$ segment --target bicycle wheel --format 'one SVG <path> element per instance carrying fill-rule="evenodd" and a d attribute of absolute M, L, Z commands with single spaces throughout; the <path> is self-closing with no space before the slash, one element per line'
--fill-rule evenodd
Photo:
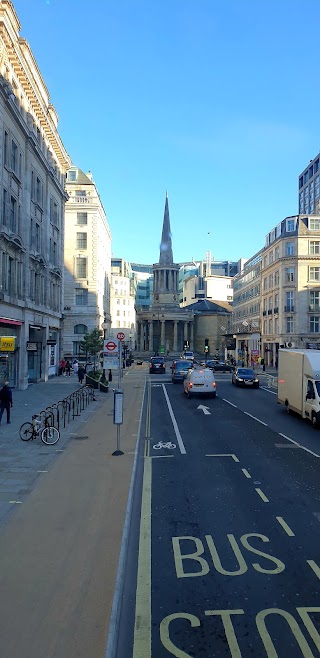
<path fill-rule="evenodd" d="M 52 445 L 54 444 L 58 441 L 60 437 L 60 433 L 58 429 L 53 426 L 48 426 L 43 429 L 41 435 L 41 439 L 44 443 L 48 445 Z"/>
<path fill-rule="evenodd" d="M 33 438 L 34 432 L 34 428 L 32 423 L 28 422 L 26 422 L 21 426 L 19 431 L 20 437 L 23 441 L 28 441 Z"/>

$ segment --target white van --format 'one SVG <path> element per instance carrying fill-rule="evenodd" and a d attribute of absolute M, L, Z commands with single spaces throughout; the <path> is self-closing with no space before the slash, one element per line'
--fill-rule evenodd
<path fill-rule="evenodd" d="M 278 356 L 279 360 L 278 367 L 278 403 L 284 404 L 288 414 L 292 410 L 312 422 L 313 427 L 316 428 L 320 426 L 320 350 L 298 349 L 279 349 Z"/>
<path fill-rule="evenodd" d="M 214 375 L 212 371 L 207 368 L 202 369 L 197 369 L 189 370 L 187 375 L 184 381 L 184 393 L 188 395 L 189 398 L 195 395 L 201 395 L 205 394 L 211 397 L 216 397 L 216 383 Z"/>

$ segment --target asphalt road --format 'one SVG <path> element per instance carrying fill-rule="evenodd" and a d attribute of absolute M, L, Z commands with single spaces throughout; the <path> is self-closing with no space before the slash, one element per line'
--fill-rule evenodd
<path fill-rule="evenodd" d="M 182 392 L 182 385 L 171 385 L 170 376 L 152 376 L 146 391 L 139 462 L 118 639 L 117 658 L 169 658 L 231 657 L 310 658 L 320 655 L 320 490 L 319 475 L 320 433 L 298 418 L 287 416 L 270 390 L 239 389 L 231 386 L 230 375 L 217 374 L 217 399 L 188 399 Z"/>

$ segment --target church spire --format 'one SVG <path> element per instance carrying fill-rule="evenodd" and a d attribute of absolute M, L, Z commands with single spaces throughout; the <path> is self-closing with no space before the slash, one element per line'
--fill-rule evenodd
<path fill-rule="evenodd" d="M 168 265 L 173 264 L 173 257 L 171 236 L 170 219 L 169 213 L 168 198 L 168 194 L 166 191 L 166 196 L 165 205 L 163 225 L 161 242 L 160 247 L 160 254 L 159 263 L 161 264 Z"/>

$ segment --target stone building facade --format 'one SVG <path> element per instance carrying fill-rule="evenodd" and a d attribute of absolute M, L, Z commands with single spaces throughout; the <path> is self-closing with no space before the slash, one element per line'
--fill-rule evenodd
<path fill-rule="evenodd" d="M 30 47 L 26 40 L 18 35 L 21 27 L 11 0 L 1 0 L 0 7 L 0 184 L 1 194 L 0 239 L 0 382 L 6 377 L 12 385 L 25 390 L 29 383 L 45 379 L 57 373 L 61 344 L 61 328 L 63 296 L 64 207 L 67 197 L 65 189 L 65 174 L 71 163 L 58 132 L 58 117 Z"/>
<path fill-rule="evenodd" d="M 67 173 L 66 187 L 69 197 L 65 207 L 64 286 L 63 354 L 66 358 L 83 356 L 81 349 L 81 344 L 84 334 L 97 328 L 109 335 L 111 323 L 110 308 L 111 280 L 111 233 L 104 208 L 92 176 L 91 172 L 85 173 L 75 166 L 71 166 Z"/>

